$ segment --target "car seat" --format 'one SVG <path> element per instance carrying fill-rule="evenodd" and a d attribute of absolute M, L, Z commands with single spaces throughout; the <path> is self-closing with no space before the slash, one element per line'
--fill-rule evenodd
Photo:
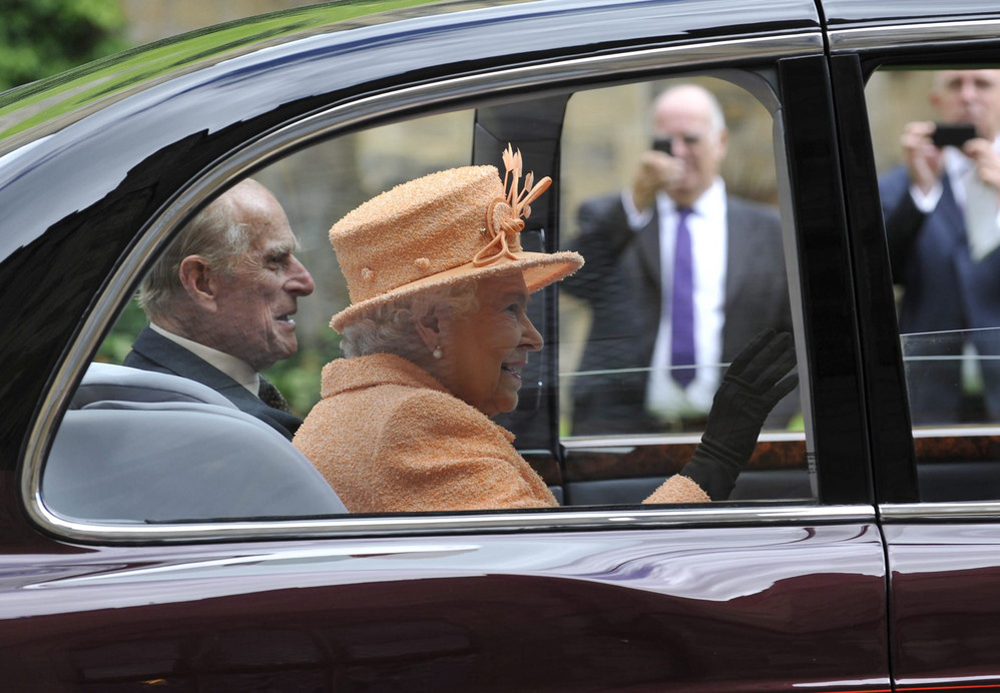
<path fill-rule="evenodd" d="M 313 516 L 347 512 L 337 495 L 315 468 L 288 440 L 265 423 L 237 409 L 229 400 L 207 386 L 181 377 L 96 362 L 89 367 L 59 427 L 42 475 L 41 494 L 46 507 L 56 515 L 77 520 L 157 523 Z"/>

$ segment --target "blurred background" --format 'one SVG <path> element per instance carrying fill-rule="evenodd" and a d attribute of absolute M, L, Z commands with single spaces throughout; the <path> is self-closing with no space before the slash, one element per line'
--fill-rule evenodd
<path fill-rule="evenodd" d="M 325 362 L 339 355 L 337 335 L 328 327 L 329 316 L 346 302 L 346 292 L 326 235 L 330 226 L 352 207 L 398 183 L 434 170 L 468 164 L 473 112 L 460 111 L 377 128 L 312 147 L 270 167 L 256 175 L 281 201 L 302 244 L 301 257 L 316 278 L 317 294 L 300 303 L 299 323 L 300 354 L 294 359 L 279 364 L 268 374 L 290 398 L 294 409 L 304 414 L 318 398 L 318 371 Z M 0 90 L 23 84 L 126 49 L 225 22 L 233 22 L 263 13 L 290 11 L 317 4 L 304 0 L 23 0 L 0 0 Z M 568 105 L 562 166 L 559 176 L 564 237 L 575 234 L 575 211 L 582 200 L 619 189 L 631 179 L 637 155 L 649 144 L 649 104 L 666 83 L 651 81 L 574 94 Z M 716 93 L 723 107 L 730 132 L 730 147 L 722 172 L 730 190 L 745 197 L 774 204 L 777 198 L 772 116 L 755 96 L 730 82 L 694 75 L 685 81 L 698 81 Z M 898 70 L 873 76 L 867 94 L 878 168 L 882 172 L 899 162 L 899 135 L 906 121 L 932 118 L 927 102 L 928 71 Z M 145 319 L 135 306 L 128 309 L 101 351 L 102 359 L 120 362 Z M 571 300 L 563 301 L 566 356 L 563 367 L 570 369 L 588 318 Z M 393 3 L 371 0 L 361 4 L 374 11 Z"/>

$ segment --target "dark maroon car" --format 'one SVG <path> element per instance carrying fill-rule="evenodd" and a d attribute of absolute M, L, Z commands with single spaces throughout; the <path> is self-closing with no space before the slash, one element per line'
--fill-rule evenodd
<path fill-rule="evenodd" d="M 964 408 L 953 421 L 921 421 L 911 413 L 907 375 L 968 329 L 901 334 L 877 181 L 900 159 L 900 129 L 923 105 L 931 70 L 1000 66 L 1000 9 L 994 1 L 791 0 L 761 4 L 729 0 L 540 1 L 431 3 L 368 15 L 388 3 L 335 3 L 254 18 L 156 44 L 0 95 L 0 314 L 4 319 L 0 478 L 0 689 L 14 691 L 816 691 L 1000 690 L 1000 423 L 988 413 L 983 376 L 995 355 L 959 350 Z M 133 294 L 142 276 L 183 223 L 234 182 L 249 175 L 268 185 L 286 208 L 318 287 L 298 312 L 302 358 L 274 373 L 303 415 L 318 396 L 319 369 L 339 351 L 326 321 L 348 301 L 325 232 L 347 210 L 398 182 L 450 166 L 496 162 L 507 141 L 523 151 L 528 169 L 554 177 L 554 188 L 535 204 L 524 244 L 552 251 L 573 241 L 581 202 L 622 188 L 647 142 L 651 96 L 676 80 L 706 85 L 721 99 L 731 135 L 723 175 L 730 190 L 773 206 L 779 213 L 800 385 L 791 422 L 766 428 L 729 501 L 695 505 L 638 504 L 689 457 L 699 434 L 632 430 L 611 405 L 630 373 L 590 334 L 587 307 L 553 286 L 531 305 L 546 342 L 515 412 L 504 417 L 521 451 L 563 503 L 549 510 L 366 515 L 350 513 L 296 449 L 183 384 L 143 380 L 120 364 L 138 323 Z M 608 403 L 597 428 L 573 431 L 574 392 L 588 377 Z M 590 348 L 598 367 L 579 365 Z M 150 404 L 149 389 L 171 390 Z"/>

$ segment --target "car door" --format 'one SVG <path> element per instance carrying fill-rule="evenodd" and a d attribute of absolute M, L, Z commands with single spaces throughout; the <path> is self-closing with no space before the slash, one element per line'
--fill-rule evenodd
<path fill-rule="evenodd" d="M 932 246 L 938 212 L 925 212 L 910 257 L 894 253 L 891 181 L 902 174 L 901 134 L 911 121 L 943 121 L 945 115 L 929 96 L 947 82 L 949 71 L 990 70 L 998 63 L 997 18 L 993 7 L 971 4 L 961 10 L 964 22 L 955 22 L 948 7 L 918 18 L 911 8 L 895 8 L 876 20 L 856 2 L 824 3 L 831 26 L 835 96 L 842 118 L 843 150 L 853 237 L 858 249 L 859 283 L 870 286 L 862 312 L 868 314 L 863 331 L 868 368 L 882 375 L 880 388 L 867 393 L 876 453 L 876 484 L 889 561 L 893 680 L 898 690 L 992 688 L 1000 682 L 995 655 L 997 641 L 991 624 L 1000 571 L 996 558 L 996 415 L 990 403 L 993 361 L 990 348 L 996 325 L 972 304 L 947 312 L 949 321 L 913 328 L 914 311 L 926 304 L 915 268 L 919 256 L 969 283 L 989 265 L 990 253 L 972 260 L 961 211 L 949 227 L 960 239 L 951 250 Z M 885 217 L 871 193 L 876 175 L 880 179 Z M 958 162 L 964 157 L 956 150 L 948 155 Z M 944 209 L 950 201 L 942 199 L 934 209 Z M 992 291 L 979 292 L 988 301 Z"/>
<path fill-rule="evenodd" d="M 33 313 L 74 317 L 32 337 L 33 352 L 4 351 L 37 378 L 23 407 L 18 451 L 6 468 L 0 632 L 10 685 L 55 690 L 471 690 L 878 691 L 890 687 L 884 548 L 875 515 L 858 325 L 864 316 L 855 293 L 831 74 L 815 9 L 805 2 L 764 10 L 717 1 L 591 5 L 551 2 L 378 17 L 370 23 L 317 25 L 241 48 L 238 54 L 184 68 L 116 97 L 8 159 L 0 200 L 36 243 L 7 252 L 4 275 L 22 280 L 89 248 L 91 261 L 66 291 L 33 297 Z M 604 417 L 615 429 L 580 435 L 563 424 L 573 396 L 565 381 L 587 377 L 578 360 L 588 345 L 579 307 L 552 288 L 533 303 L 546 340 L 534 390 L 505 424 L 518 434 L 522 453 L 562 499 L 561 507 L 524 511 L 364 514 L 338 511 L 330 488 L 296 507 L 253 496 L 276 461 L 290 478 L 294 449 L 245 456 L 214 478 L 224 455 L 188 443 L 194 429 L 167 436 L 165 408 L 189 415 L 190 406 L 143 407 L 116 398 L 114 406 L 81 406 L 81 393 L 97 381 L 94 354 L 109 360 L 137 314 L 130 300 L 138 282 L 184 223 L 230 183 L 250 174 L 267 185 L 288 209 L 307 263 L 322 281 L 296 321 L 317 325 L 311 359 L 288 382 L 304 373 L 318 398 L 318 368 L 338 354 L 324 323 L 346 302 L 325 236 L 330 224 L 360 201 L 407 178 L 465 163 L 495 163 L 503 143 L 514 140 L 536 173 L 553 175 L 555 188 L 534 212 L 525 242 L 552 251 L 573 237 L 575 209 L 590 195 L 618 191 L 648 139 L 646 111 L 665 80 L 705 84 L 727 103 L 732 124 L 746 122 L 743 185 L 773 169 L 773 183 L 760 194 L 776 209 L 800 382 L 797 423 L 765 430 L 739 496 L 712 504 L 640 505 L 642 499 L 691 455 L 699 432 L 633 431 L 608 408 Z M 44 207 L 35 189 L 54 180 L 77 191 L 72 202 Z M 111 148 L 117 153 L 103 183 L 83 164 Z M 214 425 L 230 450 L 255 439 Z M 92 509 L 111 498 L 124 499 L 108 517 Z M 599 369 L 626 376 L 619 362 L 606 362 Z M 198 421 L 219 412 L 199 401 Z M 744 106 L 761 117 L 740 119 Z"/>

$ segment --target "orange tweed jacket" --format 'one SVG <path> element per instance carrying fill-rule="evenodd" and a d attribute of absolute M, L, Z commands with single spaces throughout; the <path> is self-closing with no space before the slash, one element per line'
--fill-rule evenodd
<path fill-rule="evenodd" d="M 543 507 L 558 505 L 556 500 L 542 480 L 511 445 L 515 436 L 448 392 L 439 381 L 413 363 L 392 354 L 377 354 L 333 361 L 323 369 L 321 399 L 309 414 L 292 440 L 334 488 L 350 512 L 402 512 Z M 675 475 L 644 502 L 650 503 L 707 502 L 709 498 L 692 480 Z"/>

